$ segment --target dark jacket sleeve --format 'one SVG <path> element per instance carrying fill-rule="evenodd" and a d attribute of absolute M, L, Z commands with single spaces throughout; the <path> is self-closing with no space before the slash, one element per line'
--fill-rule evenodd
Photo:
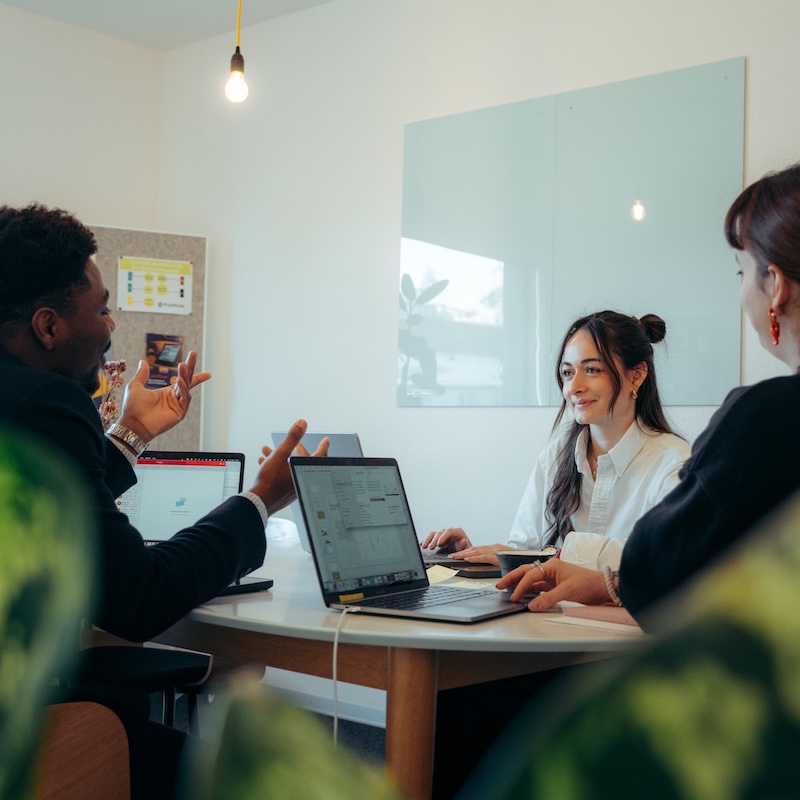
<path fill-rule="evenodd" d="M 104 444 L 106 452 L 106 462 L 105 483 L 114 497 L 118 497 L 133 485 L 136 481 L 135 475 L 130 464 L 117 446 L 112 443 L 110 439 L 104 436 Z"/>
<path fill-rule="evenodd" d="M 763 517 L 800 488 L 800 465 L 796 455 L 800 446 L 800 433 L 793 421 L 800 406 L 800 376 L 773 379 L 731 392 L 695 443 L 691 456 L 681 471 L 681 483 L 657 505 L 638 521 L 624 548 L 620 569 L 620 595 L 624 604 L 637 618 L 644 611 L 716 559 Z"/>
<path fill-rule="evenodd" d="M 146 641 L 166 629 L 197 605 L 208 600 L 236 578 L 262 565 L 266 547 L 264 528 L 259 513 L 250 501 L 241 497 L 231 498 L 198 522 L 162 544 L 146 547 L 139 532 L 117 508 L 116 497 L 136 481 L 129 463 L 104 436 L 97 412 L 88 394 L 71 381 L 46 372 L 27 369 L 18 385 L 10 420 L 34 433 L 65 453 L 90 487 L 98 525 L 99 590 L 94 622 L 107 631 L 133 641 Z"/>

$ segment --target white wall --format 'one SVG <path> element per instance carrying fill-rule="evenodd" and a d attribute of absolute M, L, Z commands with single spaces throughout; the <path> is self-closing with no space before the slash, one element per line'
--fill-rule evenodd
<path fill-rule="evenodd" d="M 800 5 L 796 0 L 536 0 L 340 0 L 242 31 L 242 44 L 252 96 L 239 108 L 226 103 L 221 94 L 233 43 L 228 36 L 160 54 L 0 5 L 0 202 L 22 203 L 35 199 L 72 209 L 87 222 L 209 235 L 208 335 L 203 361 L 216 377 L 205 390 L 205 445 L 242 450 L 254 457 L 271 432 L 302 414 L 315 429 L 358 430 L 368 453 L 398 457 L 420 532 L 448 524 L 464 525 L 478 542 L 503 540 L 531 466 L 550 429 L 554 409 L 398 409 L 394 401 L 403 126 L 408 122 L 734 57 L 747 56 L 746 181 L 799 159 Z M 746 333 L 743 383 L 784 371 Z M 674 408 L 672 418 L 691 439 L 704 427 L 712 408 Z M 658 312 L 658 297 L 642 297 L 639 313 Z"/>
<path fill-rule="evenodd" d="M 157 223 L 157 209 L 160 130 L 161 54 L 0 4 L 0 202 L 18 206 L 35 200 L 74 211 L 84 222 L 126 227 L 153 228 Z"/>
<path fill-rule="evenodd" d="M 743 55 L 747 57 L 746 180 L 798 159 L 800 108 L 796 102 L 800 57 L 793 35 L 800 23 L 800 6 L 793 0 L 678 0 L 666 6 L 656 0 L 414 0 L 340 0 L 242 31 L 251 96 L 240 108 L 225 102 L 221 89 L 232 47 L 223 36 L 163 55 L 0 4 L 0 180 L 1 202 L 22 203 L 35 199 L 69 208 L 88 222 L 204 234 L 210 237 L 208 336 L 203 361 L 216 375 L 205 391 L 205 445 L 240 448 L 254 455 L 272 430 L 303 414 L 315 429 L 358 430 L 368 453 L 399 457 L 420 532 L 446 524 L 463 524 L 478 542 L 503 539 L 535 455 L 548 435 L 552 409 L 397 409 L 394 397 L 403 126 L 408 122 Z M 783 369 L 746 333 L 743 381 L 751 382 Z M 707 421 L 711 408 L 671 408 L 677 426 L 692 439 Z M 642 298 L 640 313 L 658 310 L 658 297 Z"/>
<path fill-rule="evenodd" d="M 207 232 L 211 238 L 209 323 L 205 362 L 216 374 L 206 394 L 206 444 L 242 448 L 251 454 L 271 430 L 303 414 L 314 429 L 358 430 L 368 453 L 398 457 L 420 533 L 447 524 L 463 525 L 480 542 L 503 540 L 534 458 L 548 436 L 553 409 L 398 409 L 394 401 L 403 127 L 407 122 L 743 55 L 747 57 L 747 179 L 797 159 L 800 128 L 796 102 L 800 57 L 792 33 L 800 23 L 800 7 L 792 0 L 767 0 L 756 8 L 746 0 L 679 0 L 668 5 L 652 0 L 541 0 L 341 0 L 244 30 L 241 41 L 252 95 L 240 108 L 225 103 L 220 90 L 232 42 L 215 38 L 165 56 L 160 218 L 163 227 Z M 744 376 L 749 381 L 783 369 L 748 339 Z M 703 427 L 713 408 L 671 409 L 673 420 L 691 438 Z M 642 297 L 639 313 L 659 312 L 657 297 Z"/>
<path fill-rule="evenodd" d="M 203 360 L 216 376 L 205 390 L 205 444 L 242 449 L 254 456 L 271 431 L 302 415 L 317 429 L 358 430 L 368 453 L 399 458 L 420 532 L 448 524 L 463 524 L 478 542 L 503 539 L 534 458 L 549 433 L 553 409 L 398 409 L 394 397 L 403 127 L 407 122 L 733 57 L 747 56 L 746 179 L 798 159 L 800 115 L 796 101 L 800 56 L 792 36 L 800 21 L 796 0 L 679 0 L 666 6 L 656 0 L 540 0 L 340 0 L 242 31 L 251 98 L 239 108 L 224 101 L 221 89 L 233 43 L 223 36 L 162 55 L 0 4 L 0 94 L 4 101 L 0 140 L 0 184 L 3 202 L 22 203 L 34 199 L 71 208 L 88 222 L 204 234 L 210 237 L 208 333 Z M 746 335 L 743 377 L 748 383 L 782 369 Z M 709 407 L 670 410 L 680 430 L 693 439 L 712 411 Z M 658 312 L 658 298 L 642 298 L 640 313 Z"/>

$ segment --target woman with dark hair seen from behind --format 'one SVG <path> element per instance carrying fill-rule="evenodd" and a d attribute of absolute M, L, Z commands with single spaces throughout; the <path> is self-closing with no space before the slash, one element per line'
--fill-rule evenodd
<path fill-rule="evenodd" d="M 665 496 L 677 483 L 680 468 L 689 453 L 689 445 L 670 429 L 658 393 L 652 343 L 663 341 L 667 327 L 661 318 L 652 314 L 639 319 L 612 311 L 601 311 L 579 318 L 567 329 L 556 362 L 556 380 L 564 399 L 553 426 L 554 436 L 540 455 L 517 512 L 507 544 L 473 545 L 462 528 L 449 528 L 429 534 L 421 546 L 431 548 L 446 547 L 455 551 L 452 556 L 466 561 L 498 563 L 495 551 L 515 548 L 534 549 L 553 544 L 562 548 L 562 559 L 594 568 L 607 564 L 616 570 L 625 540 L 635 521 Z M 567 408 L 571 413 L 571 420 L 561 425 Z"/>
<path fill-rule="evenodd" d="M 515 587 L 513 597 L 518 599 L 528 592 L 541 592 L 528 606 L 533 611 L 543 611 L 562 599 L 592 604 L 613 601 L 625 606 L 638 619 L 647 623 L 646 609 L 708 565 L 759 521 L 800 488 L 800 467 L 796 458 L 800 447 L 800 429 L 794 422 L 800 400 L 800 169 L 800 164 L 767 175 L 746 188 L 732 204 L 723 225 L 728 243 L 735 249 L 741 281 L 740 303 L 762 346 L 786 364 L 793 373 L 732 390 L 694 445 L 691 456 L 681 471 L 681 484 L 637 523 L 625 547 L 619 572 L 586 569 L 552 558 L 532 573 L 528 565 L 518 568 L 499 581 L 500 588 Z"/>

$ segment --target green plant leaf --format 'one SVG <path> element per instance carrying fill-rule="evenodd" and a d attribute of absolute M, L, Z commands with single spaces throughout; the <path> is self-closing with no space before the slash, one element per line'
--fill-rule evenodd
<path fill-rule="evenodd" d="M 307 800 L 318 798 L 329 800 L 402 800 L 383 770 L 361 759 L 343 745 L 336 748 L 329 733 L 318 719 L 255 684 L 235 682 L 230 699 L 223 698 L 214 704 L 207 734 L 187 744 L 185 789 L 179 796 L 185 800 L 241 800 L 245 798 L 283 798 L 287 800 Z M 313 767 L 308 766 L 313 757 Z"/>
<path fill-rule="evenodd" d="M 81 619 L 88 617 L 94 574 L 94 517 L 85 487 L 80 483 L 73 466 L 25 435 L 0 428 L 0 799 L 34 797 L 27 787 L 33 779 L 43 708 L 54 696 L 55 678 L 70 672 L 77 658 Z"/>
<path fill-rule="evenodd" d="M 443 291 L 449 285 L 449 280 L 445 279 L 436 282 L 422 291 L 417 298 L 417 303 L 427 303 Z"/>
<path fill-rule="evenodd" d="M 401 289 L 404 296 L 413 303 L 417 295 L 415 287 L 411 278 L 407 273 L 404 273 L 401 278 Z"/>
<path fill-rule="evenodd" d="M 408 311 L 405 299 L 404 299 L 402 295 L 403 294 L 399 295 L 399 306 L 401 311 L 406 312 Z"/>

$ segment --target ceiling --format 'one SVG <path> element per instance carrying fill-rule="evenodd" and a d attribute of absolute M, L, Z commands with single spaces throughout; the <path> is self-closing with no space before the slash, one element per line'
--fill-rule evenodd
<path fill-rule="evenodd" d="M 68 23 L 161 51 L 166 51 L 221 34 L 235 33 L 238 0 L 0 0 L 5 5 L 40 14 Z M 241 27 L 247 26 L 323 4 L 333 0 L 243 0 Z"/>

